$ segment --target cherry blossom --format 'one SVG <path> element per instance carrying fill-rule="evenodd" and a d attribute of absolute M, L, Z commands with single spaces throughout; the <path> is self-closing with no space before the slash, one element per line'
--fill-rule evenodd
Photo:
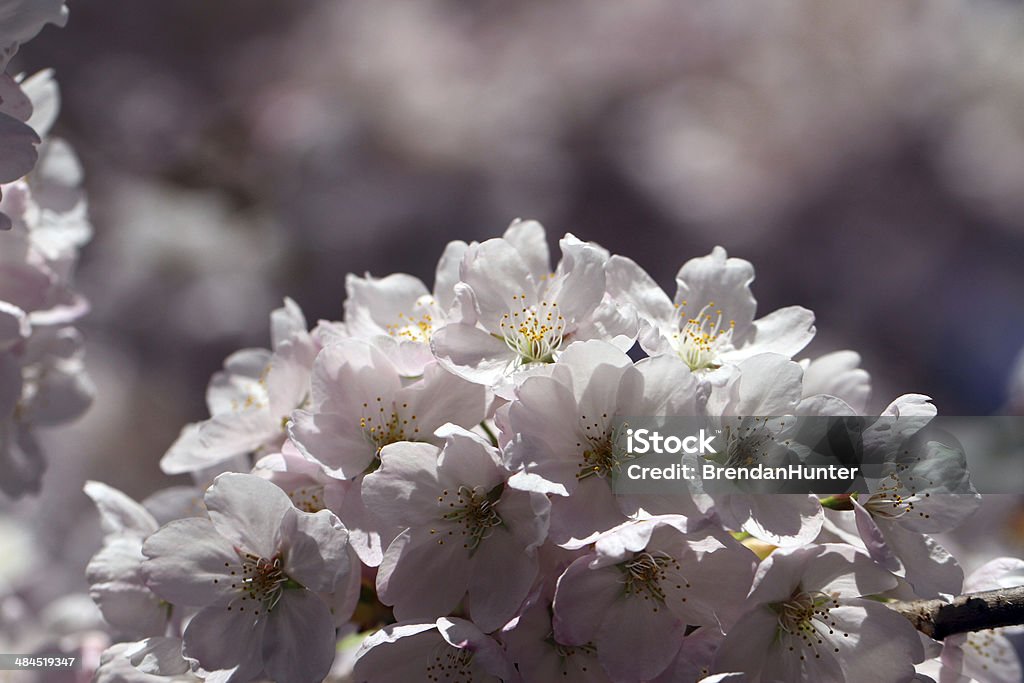
<path fill-rule="evenodd" d="M 553 362 L 572 341 L 599 339 L 614 342 L 625 350 L 632 345 L 633 333 L 630 317 L 622 315 L 605 295 L 605 265 L 609 256 L 604 249 L 568 234 L 560 242 L 562 257 L 554 271 L 550 270 L 547 244 L 543 228 L 534 221 L 515 221 L 502 238 L 469 245 L 460 267 L 460 281 L 470 292 L 475 309 L 474 315 L 444 326 L 433 334 L 431 343 L 434 354 L 446 368 L 473 381 L 492 386 L 498 393 L 508 395 L 513 375 Z"/>
<path fill-rule="evenodd" d="M 755 276 L 752 264 L 742 259 L 729 258 L 723 247 L 716 247 L 710 255 L 689 260 L 680 269 L 676 277 L 677 293 L 671 301 L 649 275 L 630 259 L 615 255 L 608 262 L 608 290 L 615 300 L 633 307 L 640 314 L 642 322 L 639 340 L 645 351 L 652 355 L 675 354 L 695 372 L 709 373 L 758 353 L 773 352 L 791 357 L 805 346 L 814 335 L 814 315 L 800 306 L 786 307 L 755 321 L 756 303 L 749 287 Z"/>
<path fill-rule="evenodd" d="M 226 680 L 248 681 L 264 673 L 271 678 L 300 682 L 322 680 L 330 668 L 334 651 L 334 616 L 320 595 L 346 589 L 347 577 L 354 571 L 347 553 L 347 532 L 333 513 L 325 510 L 312 514 L 297 510 L 283 491 L 263 479 L 249 475 L 228 473 L 220 475 L 204 496 L 210 519 L 195 518 L 173 521 L 146 539 L 143 548 L 143 571 L 150 589 L 173 605 L 201 607 L 185 628 L 182 652 L 208 671 L 231 671 Z"/>

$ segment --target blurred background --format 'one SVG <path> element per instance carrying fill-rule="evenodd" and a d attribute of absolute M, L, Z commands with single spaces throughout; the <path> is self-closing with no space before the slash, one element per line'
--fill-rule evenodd
<path fill-rule="evenodd" d="M 99 478 L 139 498 L 168 483 L 156 464 L 184 423 L 205 417 L 205 384 L 229 352 L 268 343 L 268 314 L 287 294 L 301 304 L 309 320 L 340 317 L 345 272 L 409 272 L 429 282 L 445 242 L 497 237 L 515 216 L 544 222 L 553 244 L 567 230 L 635 259 L 672 293 L 679 265 L 719 244 L 755 264 L 759 313 L 798 303 L 816 311 L 818 332 L 810 354 L 853 347 L 874 379 L 874 408 L 907 391 L 929 394 L 944 414 L 988 415 L 1008 408 L 1011 369 L 1024 340 L 1024 6 L 1005 0 L 863 0 L 855 3 L 650 0 L 640 3 L 418 0 L 387 2 L 328 0 L 179 0 L 147 2 L 71 1 L 67 28 L 48 28 L 18 54 L 15 70 L 55 69 L 64 105 L 57 129 L 82 156 L 96 237 L 84 251 L 77 282 L 94 306 L 82 327 L 88 339 L 87 365 L 100 391 L 85 419 L 49 436 L 50 466 L 41 497 L 16 505 L 61 570 L 76 578 L 98 545 L 98 529 L 80 488 L 85 478 Z M 1020 504 L 1005 500 L 978 519 L 1002 553 L 1024 554 Z"/>

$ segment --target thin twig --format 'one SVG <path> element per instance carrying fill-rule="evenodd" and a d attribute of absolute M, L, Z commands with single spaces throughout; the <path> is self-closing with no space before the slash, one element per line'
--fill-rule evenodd
<path fill-rule="evenodd" d="M 906 617 L 918 630 L 935 639 L 941 640 L 950 635 L 1007 626 L 1024 624 L 1024 586 L 959 595 L 949 603 L 938 599 L 890 602 L 885 604 Z"/>

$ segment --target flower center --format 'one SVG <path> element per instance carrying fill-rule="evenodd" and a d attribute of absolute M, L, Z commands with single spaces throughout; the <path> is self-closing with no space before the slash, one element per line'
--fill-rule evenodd
<path fill-rule="evenodd" d="M 418 439 L 420 429 L 416 424 L 417 418 L 415 414 L 404 417 L 403 412 L 408 409 L 408 403 L 403 403 L 399 406 L 392 404 L 389 411 L 385 406 L 383 399 L 378 395 L 375 399 L 376 411 L 372 408 L 370 402 L 363 402 L 363 414 L 360 418 L 360 426 L 367 437 L 376 447 L 378 452 L 384 446 L 402 441 L 414 441 Z"/>
<path fill-rule="evenodd" d="M 436 323 L 442 316 L 441 311 L 433 297 L 425 296 L 415 303 L 414 314 L 408 315 L 403 313 L 399 314 L 397 323 L 385 326 L 388 334 L 399 339 L 422 343 L 428 343 L 435 328 Z"/>
<path fill-rule="evenodd" d="M 455 648 L 445 643 L 436 647 L 428 662 L 426 669 L 427 680 L 448 683 L 472 683 L 474 676 L 471 667 L 474 655 L 471 650 Z"/>
<path fill-rule="evenodd" d="M 510 350 L 517 354 L 517 366 L 538 363 L 550 363 L 554 361 L 554 355 L 563 343 L 566 324 L 564 317 L 559 314 L 556 302 L 542 301 L 534 306 L 525 304 L 526 294 L 513 297 L 513 309 L 508 313 L 504 314 L 499 323 L 501 336 Z"/>
<path fill-rule="evenodd" d="M 800 591 L 794 593 L 788 601 L 772 605 L 772 609 L 777 613 L 780 632 L 799 638 L 799 642 L 795 643 L 791 641 L 788 647 L 788 651 L 795 652 L 798 647 L 806 648 L 809 652 L 802 649 L 799 656 L 802 661 L 812 652 L 815 658 L 821 657 L 818 647 L 824 645 L 826 636 L 835 635 L 837 623 L 829 614 L 830 609 L 839 606 L 837 593 L 829 594 L 819 591 Z M 839 652 L 839 647 L 833 647 L 833 652 Z M 848 633 L 843 632 L 843 637 L 849 637 Z"/>
<path fill-rule="evenodd" d="M 247 607 L 253 610 L 257 617 L 262 609 L 268 612 L 274 609 L 279 601 L 284 590 L 289 587 L 300 587 L 283 571 L 283 560 L 280 551 L 269 559 L 235 548 L 241 562 L 238 568 L 230 570 L 231 588 L 241 593 L 227 607 L 228 611 L 235 609 L 245 613 Z M 231 567 L 226 562 L 224 567 Z M 213 579 L 216 584 L 219 579 Z"/>
<path fill-rule="evenodd" d="M 297 488 L 290 491 L 288 494 L 294 506 L 299 509 L 311 513 L 315 513 L 326 508 L 323 498 L 325 488 L 321 485 L 312 485 Z"/>
<path fill-rule="evenodd" d="M 485 491 L 479 486 L 471 488 L 462 484 L 454 493 L 446 489 L 438 498 L 438 503 L 442 508 L 446 507 L 450 510 L 442 515 L 443 519 L 454 524 L 456 528 L 461 527 L 460 534 L 465 549 L 475 551 L 482 541 L 491 535 L 493 529 L 503 523 L 495 508 L 504 489 L 504 484 L 500 484 L 489 491 Z M 455 529 L 449 529 L 447 533 L 431 528 L 430 533 L 439 535 L 438 544 L 443 545 L 447 536 L 455 536 Z"/>
<path fill-rule="evenodd" d="M 664 552 L 653 553 L 645 552 L 637 553 L 631 560 L 617 565 L 624 575 L 625 595 L 639 596 L 646 601 L 653 601 L 652 611 L 657 612 L 660 605 L 665 603 L 667 599 L 666 587 L 674 585 L 675 589 L 691 588 L 691 584 L 681 573 L 681 566 L 679 562 Z M 681 600 L 685 602 L 687 598 L 682 596 Z"/>
<path fill-rule="evenodd" d="M 709 302 L 693 317 L 685 318 L 685 308 L 688 302 L 684 301 L 680 304 L 682 308 L 679 332 L 673 335 L 678 354 L 692 371 L 715 369 L 721 366 L 720 356 L 725 352 L 733 349 L 732 336 L 736 321 L 731 320 L 723 327 L 723 313 L 721 309 L 715 310 L 715 302 Z"/>
<path fill-rule="evenodd" d="M 609 429 L 606 425 L 609 416 L 604 412 L 599 420 L 589 421 L 586 415 L 580 416 L 584 432 L 584 440 L 576 443 L 577 448 L 582 448 L 582 457 L 576 477 L 579 481 L 592 476 L 604 478 L 620 469 L 622 463 L 630 458 L 627 449 L 620 443 L 628 422 Z"/>
<path fill-rule="evenodd" d="M 920 517 L 927 519 L 931 515 L 915 510 L 915 500 L 918 495 L 918 484 L 925 485 L 932 485 L 931 481 L 906 473 L 910 466 L 904 463 L 897 463 L 894 468 L 880 483 L 878 487 L 864 503 L 864 507 L 874 516 L 893 519 L 916 512 Z M 931 493 L 925 492 L 923 497 L 929 497 Z"/>

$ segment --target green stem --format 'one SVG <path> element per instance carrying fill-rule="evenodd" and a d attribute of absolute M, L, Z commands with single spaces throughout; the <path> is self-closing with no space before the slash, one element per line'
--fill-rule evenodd
<path fill-rule="evenodd" d="M 484 421 L 481 421 L 480 426 L 489 438 L 492 444 L 495 448 L 499 447 L 497 436 L 487 423 L 485 419 Z"/>

